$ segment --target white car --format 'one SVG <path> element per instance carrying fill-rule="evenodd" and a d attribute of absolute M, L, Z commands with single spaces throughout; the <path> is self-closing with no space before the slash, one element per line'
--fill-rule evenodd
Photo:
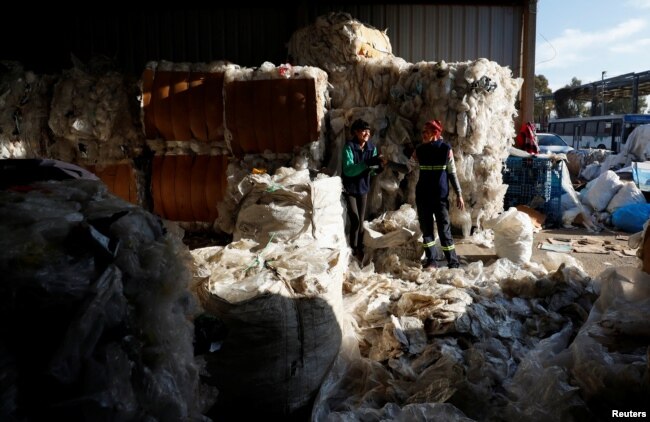
<path fill-rule="evenodd" d="M 539 149 L 540 154 L 557 154 L 561 153 L 565 154 L 574 149 L 574 148 L 568 145 L 559 135 L 552 133 L 537 133 L 537 138 Z"/>

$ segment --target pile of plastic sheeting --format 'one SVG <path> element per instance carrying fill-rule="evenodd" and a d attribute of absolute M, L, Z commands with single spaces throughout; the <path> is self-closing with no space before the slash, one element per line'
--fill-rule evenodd
<path fill-rule="evenodd" d="M 137 122 L 137 85 L 116 71 L 112 70 L 102 63 L 91 63 L 87 66 L 76 62 L 74 67 L 63 72 L 54 87 L 48 124 L 53 133 L 56 144 L 51 147 L 49 153 L 55 158 L 71 162 L 93 164 L 116 161 L 140 155 L 144 142 L 143 134 Z"/>
<path fill-rule="evenodd" d="M 266 174 L 248 174 L 244 171 L 235 172 L 236 168 L 233 164 L 229 169 L 229 186 L 228 197 L 222 202 L 217 223 L 223 232 L 232 233 L 235 240 L 246 238 L 255 240 L 260 244 L 266 244 L 272 236 L 278 241 L 302 244 L 314 243 L 321 247 L 336 248 L 346 248 L 346 239 L 343 220 L 344 212 L 340 196 L 342 187 L 340 177 L 328 177 L 322 174 L 310 181 L 309 170 L 297 170 L 290 168 L 279 168 L 273 176 Z"/>
<path fill-rule="evenodd" d="M 345 129 L 357 118 L 363 118 L 370 123 L 374 130 L 372 139 L 390 161 L 403 164 L 409 159 L 407 155 L 419 141 L 419 131 L 424 122 L 433 118 L 441 120 L 445 126 L 444 138 L 450 142 L 455 154 L 458 175 L 464 195 L 467 210 L 461 211 L 451 206 L 450 213 L 453 225 L 461 228 L 465 236 L 469 236 L 472 227 L 479 227 L 481 220 L 494 217 L 503 210 L 503 199 L 507 189 L 502 180 L 502 163 L 508 155 L 514 132 L 512 117 L 516 115 L 515 100 L 523 80 L 512 78 L 511 71 L 485 59 L 472 62 L 460 63 L 418 63 L 402 73 L 398 84 L 392 88 L 390 105 L 330 110 L 330 138 L 328 170 L 340 175 L 340 152 L 345 142 L 352 135 Z M 389 170 L 377 176 L 369 209 L 371 214 L 395 209 L 395 203 L 401 200 L 413 204 L 417 170 L 408 176 Z"/>
<path fill-rule="evenodd" d="M 650 276 L 637 268 L 614 268 L 603 271 L 593 282 L 593 288 L 599 295 L 587 319 L 575 338 L 558 339 L 546 350 L 550 353 L 539 353 L 526 368 L 526 380 L 522 378 L 520 396 L 523 397 L 524 384 L 530 385 L 530 381 L 542 379 L 549 384 L 556 378 L 554 374 L 563 374 L 570 383 L 564 387 L 577 403 L 577 395 L 587 406 L 593 414 L 611 416 L 614 410 L 621 412 L 638 412 L 636 416 L 647 417 L 650 411 L 647 399 L 650 389 L 650 374 L 648 352 L 648 339 L 650 335 Z M 541 408 L 551 406 L 549 399 L 537 403 Z M 561 349 L 566 343 L 566 350 Z M 524 369 L 519 372 L 524 376 Z"/>
<path fill-rule="evenodd" d="M 650 125 L 646 124 L 647 125 L 641 125 L 637 127 L 631 132 L 622 148 L 621 153 L 624 158 L 623 164 L 627 166 L 634 162 L 638 162 L 650 160 Z"/>
<path fill-rule="evenodd" d="M 419 227 L 416 210 L 407 204 L 403 204 L 397 211 L 388 211 L 370 222 L 364 220 L 364 263 L 374 262 L 378 272 L 387 273 L 406 280 L 415 281 L 419 275 L 418 265 L 423 254 L 422 243 L 422 234 Z"/>
<path fill-rule="evenodd" d="M 0 270 L 3 276 L 0 286 L 0 364 L 2 374 L 0 420 L 127 420 L 146 419 L 164 421 L 203 420 L 202 412 L 211 399 L 200 391 L 199 368 L 193 353 L 193 326 L 190 319 L 198 310 L 188 287 L 191 280 L 191 256 L 179 239 L 166 234 L 159 219 L 144 210 L 107 193 L 106 186 L 94 180 L 67 180 L 32 183 L 0 190 Z"/>
<path fill-rule="evenodd" d="M 227 413 L 247 418 L 273 415 L 277 417 L 291 415 L 308 409 L 338 352 L 342 336 L 341 287 L 344 272 L 347 266 L 347 251 L 317 247 L 313 244 L 303 246 L 271 241 L 260 250 L 256 242 L 247 239 L 234 242 L 225 247 L 210 247 L 191 251 L 197 264 L 195 290 L 206 314 L 218 319 L 228 333 L 222 338 L 214 339 L 212 348 L 202 355 L 206 363 L 206 382 L 216 386 L 219 391 L 218 401 L 212 411 L 217 421 Z"/>
<path fill-rule="evenodd" d="M 331 71 L 338 63 L 354 63 L 367 58 L 379 58 L 392 56 L 392 47 L 385 31 L 380 31 L 360 22 L 347 13 L 334 12 L 318 17 L 314 24 L 295 31 L 288 43 L 288 53 L 296 64 L 317 66 L 327 71 Z"/>
<path fill-rule="evenodd" d="M 586 180 L 590 180 L 597 176 L 600 172 L 600 164 L 605 161 L 612 152 L 613 151 L 601 149 L 575 149 L 566 153 L 567 163 L 572 180 L 577 180 L 579 177 Z"/>
<path fill-rule="evenodd" d="M 513 78 L 511 70 L 485 58 L 469 62 L 449 63 L 421 62 L 414 65 L 407 71 L 403 73 L 399 83 L 392 91 L 395 103 L 400 115 L 413 121 L 417 132 L 421 129 L 424 122 L 434 118 L 442 121 L 444 129 L 443 136 L 452 146 L 456 159 L 458 175 L 464 195 L 467 210 L 461 211 L 451 207 L 450 214 L 452 224 L 462 229 L 465 236 L 469 235 L 471 227 L 480 225 L 480 220 L 496 216 L 503 208 L 503 198 L 508 187 L 502 183 L 501 169 L 514 137 L 513 117 L 517 115 L 515 101 L 523 80 L 519 78 Z"/>
<path fill-rule="evenodd" d="M 270 409 L 277 415 L 296 409 L 306 403 L 305 391 L 313 393 L 315 383 L 306 383 L 299 394 L 293 385 L 310 370 L 300 366 L 288 380 L 262 368 L 288 368 L 300 341 L 294 335 L 298 310 L 312 309 L 283 305 L 305 295 L 322 299 L 331 306 L 318 327 L 311 325 L 314 319 L 304 318 L 302 338 L 308 340 L 308 350 L 315 353 L 310 341 L 324 331 L 334 336 L 341 349 L 320 388 L 312 412 L 312 420 L 401 419 L 418 415 L 428 420 L 532 420 L 600 419 L 616 408 L 644 411 L 643 395 L 648 391 L 647 352 L 635 337 L 631 348 L 617 342 L 619 333 L 643 335 L 648 328 L 642 285 L 631 287 L 636 281 L 606 274 L 594 282 L 570 255 L 545 253 L 541 262 L 514 263 L 505 257 L 487 265 L 479 261 L 460 268 L 424 272 L 405 258 L 408 245 L 418 236 L 415 213 L 407 204 L 398 211 L 390 212 L 367 224 L 367 255 L 372 263 L 362 268 L 333 248 L 317 248 L 314 241 L 303 243 L 293 234 L 308 232 L 300 222 L 286 223 L 287 231 L 278 230 L 278 242 L 263 228 L 241 231 L 241 239 L 227 246 L 195 251 L 197 286 L 203 307 L 234 328 L 236 333 L 213 344 L 212 355 L 205 358 L 217 384 L 222 376 L 221 392 L 241 405 L 231 410 L 233 415 Z M 301 188 L 262 200 L 241 201 L 243 214 L 249 206 L 264 206 L 270 209 L 257 215 L 274 216 L 273 207 L 301 204 Z M 634 319 L 602 310 L 598 296 L 611 283 L 606 308 L 619 307 L 618 291 L 633 289 L 622 306 L 634 306 Z M 297 185 L 301 173 L 284 170 L 273 176 L 264 176 L 259 187 L 269 194 L 273 190 L 271 180 L 280 176 L 284 186 Z M 607 328 L 598 335 L 608 350 L 588 344 L 589 335 L 578 341 L 586 329 Z M 341 289 L 337 278 L 329 281 L 325 275 L 342 276 L 342 306 L 332 299 L 330 287 Z M 327 347 L 326 360 L 309 360 L 319 378 L 333 349 Z M 265 351 L 282 348 L 289 360 L 271 360 Z M 620 364 L 610 371 L 603 365 L 612 360 Z M 256 380 L 271 378 L 275 389 Z M 309 217 L 303 212 L 295 212 L 298 221 Z M 334 318 L 339 323 L 339 332 L 333 329 Z M 268 396 L 260 391 L 265 388 L 274 391 Z M 288 328 L 276 329 L 276 321 Z M 251 236 L 266 240 L 261 245 Z M 237 358 L 240 349 L 246 359 Z M 246 184 L 257 180 L 251 175 Z"/>
<path fill-rule="evenodd" d="M 602 274 L 602 281 L 594 282 L 576 265 L 558 267 L 550 261 L 543 266 L 535 263 L 515 265 L 507 259 L 500 259 L 486 267 L 479 261 L 460 269 L 439 270 L 433 273 L 422 273 L 412 282 L 384 273 L 374 273 L 372 266 L 361 269 L 352 264 L 344 285 L 344 308 L 354 316 L 356 336 L 344 338 L 342 352 L 324 383 L 312 414 L 312 420 L 400 419 L 416 412 L 427 421 L 442 418 L 453 420 L 542 420 L 601 419 L 610 416 L 612 409 L 647 411 L 646 395 L 649 387 L 647 347 L 647 294 L 644 284 L 627 276 Z M 612 310 L 633 305 L 633 318 Z M 598 299 L 599 284 L 608 287 L 608 297 Z M 613 367 L 605 362 L 617 362 Z"/>
<path fill-rule="evenodd" d="M 453 63 L 439 62 L 421 62 L 412 64 L 390 54 L 353 56 L 338 54 L 337 43 L 331 40 L 354 38 L 353 32 L 345 26 L 351 19 L 348 14 L 320 16 L 315 23 L 294 33 L 289 44 L 290 53 L 301 64 L 318 66 L 326 70 L 332 87 L 332 108 L 329 112 L 331 128 L 327 168 L 330 173 L 340 175 L 340 148 L 351 135 L 347 130 L 354 118 L 365 118 L 375 130 L 372 139 L 390 160 L 401 163 L 408 159 L 404 146 L 409 145 L 408 152 L 420 142 L 420 132 L 425 121 L 439 119 L 444 125 L 443 137 L 451 144 L 455 154 L 459 178 L 465 199 L 466 208 L 463 212 L 452 207 L 450 213 L 452 224 L 461 228 L 465 237 L 469 236 L 472 227 L 479 227 L 481 220 L 494 217 L 503 210 L 503 199 L 507 190 L 501 176 L 502 165 L 515 135 L 513 119 L 517 114 L 515 104 L 523 79 L 513 77 L 510 69 L 483 58 L 473 61 Z M 414 185 L 417 180 L 417 171 L 402 186 L 403 175 L 386 171 L 375 180 L 372 198 L 379 198 L 369 205 L 370 215 L 396 209 L 396 202 L 408 202 L 414 205 Z M 356 31 L 364 26 L 354 21 Z"/>
<path fill-rule="evenodd" d="M 6 61 L 1 64 L 0 81 L 0 158 L 33 158 L 43 156 L 49 144 L 48 139 L 47 122 L 49 114 L 50 100 L 47 94 L 52 88 L 55 78 L 48 76 L 39 76 L 30 71 L 25 71 L 20 63 Z"/>
<path fill-rule="evenodd" d="M 196 265 L 194 289 L 206 313 L 222 323 L 228 335 L 213 340 L 211 349 L 202 355 L 206 362 L 207 381 L 219 389 L 218 401 L 213 411 L 217 419 L 230 415 L 241 418 L 278 417 L 294 416 L 308 411 L 321 384 L 339 351 L 343 328 L 350 326 L 343 312 L 341 295 L 343 278 L 348 266 L 349 250 L 345 243 L 343 210 L 340 199 L 341 183 L 339 177 L 309 179 L 309 171 L 281 168 L 273 177 L 266 174 L 246 176 L 238 185 L 242 188 L 235 214 L 234 241 L 225 247 L 212 247 L 192 250 Z"/>
<path fill-rule="evenodd" d="M 581 178 L 589 181 L 610 170 L 615 171 L 628 166 L 635 162 L 643 162 L 650 159 L 650 125 L 640 125 L 632 131 L 625 142 L 621 147 L 620 153 L 614 154 L 608 150 L 580 150 L 579 154 L 586 154 L 585 158 L 596 155 L 601 158 L 598 160 L 584 160 L 581 170 L 579 174 Z"/>
<path fill-rule="evenodd" d="M 380 58 L 362 60 L 346 66 L 344 65 L 333 68 L 329 71 L 329 81 L 332 85 L 331 96 L 332 108 L 371 107 L 380 104 L 388 104 L 391 99 L 391 90 L 397 83 L 403 71 L 412 66 L 402 58 L 391 56 Z"/>
<path fill-rule="evenodd" d="M 621 180 L 615 172 L 608 170 L 589 182 L 582 190 L 576 193 L 569 191 L 562 196 L 563 220 L 565 226 L 571 226 L 577 215 L 583 213 L 583 221 L 607 224 L 612 224 L 612 215 L 618 210 L 627 206 L 637 204 L 646 204 L 646 198 L 634 182 Z M 586 225 L 589 229 L 593 225 Z M 563 187 L 566 185 L 563 180 Z"/>

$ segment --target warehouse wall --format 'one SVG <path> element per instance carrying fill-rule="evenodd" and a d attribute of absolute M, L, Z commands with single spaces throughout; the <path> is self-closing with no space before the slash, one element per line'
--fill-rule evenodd
<path fill-rule="evenodd" d="M 410 62 L 443 60 L 450 62 L 473 60 L 484 57 L 497 62 L 503 66 L 509 66 L 516 75 L 519 71 L 520 37 L 522 25 L 521 16 L 523 8 L 518 6 L 446 5 L 367 5 L 365 6 L 341 6 L 336 9 L 347 12 L 359 20 L 382 30 L 386 29 L 392 45 L 394 54 Z M 319 6 L 309 12 L 313 18 L 335 9 L 326 6 Z"/>
<path fill-rule="evenodd" d="M 287 60 L 286 43 L 295 30 L 313 22 L 316 17 L 331 11 L 344 11 L 361 21 L 380 29 L 387 29 L 395 54 L 410 62 L 444 60 L 449 62 L 471 60 L 486 57 L 512 69 L 515 74 L 519 74 L 519 61 L 522 5 L 393 5 L 383 4 L 353 5 L 319 4 L 309 2 L 300 7 L 278 4 L 268 7 L 254 7 L 165 10 L 146 9 L 112 10 L 91 13 L 82 9 L 64 13 L 51 14 L 46 10 L 24 19 L 7 19 L 0 29 L 1 60 L 18 60 L 34 71 L 56 72 L 71 65 L 71 52 L 84 63 L 95 54 L 103 54 L 115 59 L 121 70 L 138 77 L 148 60 L 167 60 L 175 62 L 193 62 L 225 60 L 244 66 L 257 66 L 267 60 L 279 65 Z M 20 36 L 28 32 L 30 36 Z"/>
<path fill-rule="evenodd" d="M 109 10 L 91 14 L 83 10 L 76 10 L 72 13 L 52 15 L 45 13 L 30 17 L 27 27 L 24 21 L 6 21 L 6 25 L 0 26 L 0 60 L 17 60 L 36 72 L 56 72 L 71 66 L 71 52 L 83 62 L 87 62 L 93 55 L 102 54 L 114 59 L 120 70 L 138 77 L 149 60 L 166 60 L 176 62 L 208 62 L 214 60 L 227 60 L 243 66 L 258 66 L 266 60 L 279 64 L 286 61 L 286 43 L 297 25 L 295 19 L 295 7 L 277 7 L 247 8 L 216 8 L 208 10 Z M 26 31 L 32 32 L 32 37 L 16 37 Z"/>
<path fill-rule="evenodd" d="M 99 54 L 113 58 L 118 70 L 138 78 L 149 60 L 166 60 L 174 62 L 209 62 L 215 60 L 227 60 L 242 66 L 253 67 L 269 61 L 277 65 L 288 61 L 286 43 L 296 29 L 313 23 L 316 18 L 331 11 L 344 11 L 361 21 L 382 30 L 386 29 L 395 54 L 410 62 L 435 61 L 460 62 L 485 57 L 511 69 L 514 75 L 524 77 L 527 82 L 534 77 L 534 28 L 537 0 L 514 1 L 474 1 L 469 4 L 452 4 L 457 2 L 437 2 L 433 4 L 396 5 L 379 3 L 345 4 L 304 1 L 297 6 L 292 3 L 275 3 L 267 7 L 245 7 L 246 1 L 230 7 L 213 7 L 208 9 L 180 8 L 168 10 L 133 8 L 127 10 L 112 8 L 92 13 L 84 9 L 75 9 L 70 11 L 41 9 L 37 12 L 16 10 L 14 15 L 20 19 L 6 19 L 0 29 L 0 60 L 18 60 L 27 68 L 40 73 L 53 73 L 72 66 L 71 53 L 85 63 L 92 57 Z M 533 89 L 526 81 L 522 89 L 522 118 L 531 120 Z"/>

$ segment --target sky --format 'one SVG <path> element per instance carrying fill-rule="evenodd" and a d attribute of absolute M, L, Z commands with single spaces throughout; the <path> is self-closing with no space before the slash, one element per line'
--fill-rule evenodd
<path fill-rule="evenodd" d="M 633 72 L 637 73 L 650 70 L 650 0 L 539 0 L 537 6 L 537 28 L 535 70 L 535 75 L 543 75 L 548 79 L 550 89 L 554 91 L 569 84 L 574 76 L 584 84 L 600 80 L 602 71 L 606 71 L 605 79 Z"/>

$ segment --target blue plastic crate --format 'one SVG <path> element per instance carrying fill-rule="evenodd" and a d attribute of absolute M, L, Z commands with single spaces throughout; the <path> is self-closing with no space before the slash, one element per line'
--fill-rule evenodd
<path fill-rule="evenodd" d="M 551 160 L 547 158 L 531 157 L 508 157 L 506 163 L 510 168 L 515 169 L 524 168 L 528 170 L 537 169 L 548 170 L 554 166 Z"/>
<path fill-rule="evenodd" d="M 549 159 L 541 158 L 532 158 L 509 157 L 506 161 L 506 165 L 504 169 L 504 183 L 512 183 L 518 185 L 544 185 L 549 178 L 550 174 L 553 169 L 553 164 Z"/>
<path fill-rule="evenodd" d="M 528 158 L 516 157 L 508 157 L 503 169 L 503 183 L 508 185 L 508 189 L 504 198 L 504 209 L 519 205 L 526 205 L 546 214 L 546 226 L 557 226 L 561 224 L 562 166 L 562 161 L 555 162 L 547 158 L 532 157 Z"/>

